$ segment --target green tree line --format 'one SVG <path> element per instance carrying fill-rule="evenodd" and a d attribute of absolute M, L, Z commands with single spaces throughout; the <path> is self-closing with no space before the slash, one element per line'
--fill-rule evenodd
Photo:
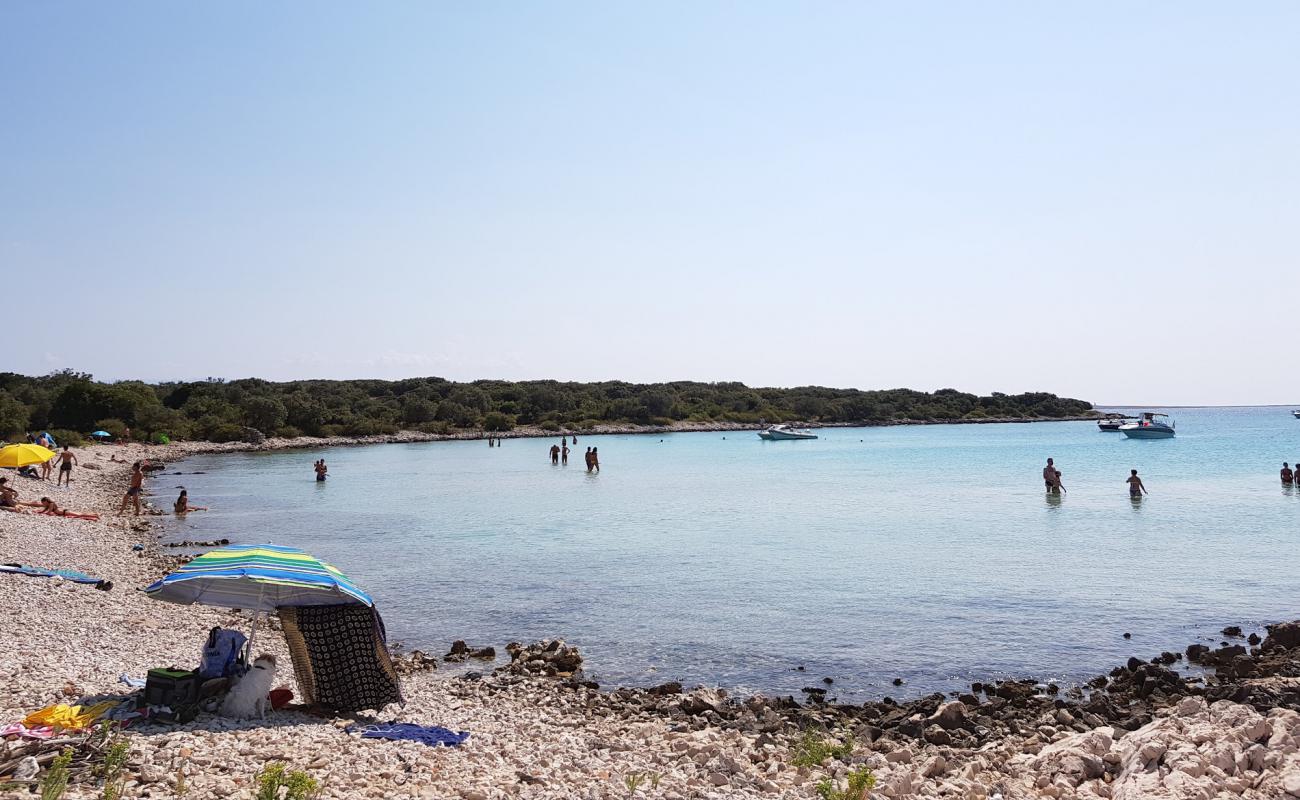
<path fill-rule="evenodd" d="M 819 387 L 753 388 L 737 382 L 636 384 L 618 381 L 593 383 L 483 380 L 464 383 L 433 377 L 398 380 L 307 380 L 275 383 L 254 378 L 149 384 L 138 381 L 99 382 L 88 374 L 65 370 L 38 377 L 0 372 L 0 436 L 13 439 L 28 431 L 49 430 L 75 435 L 103 429 L 118 437 L 130 428 L 133 438 L 171 438 L 231 441 L 248 437 L 250 428 L 269 436 L 354 436 L 392 433 L 406 429 L 438 434 L 466 430 L 507 431 L 519 426 L 535 426 L 546 430 L 579 429 L 610 423 L 661 425 L 679 421 L 756 423 L 789 421 L 881 423 L 900 420 L 951 421 L 996 418 L 1057 418 L 1089 413 L 1090 403 L 1045 393 L 975 395 L 948 388 L 929 393 L 906 389 L 864 390 Z"/>

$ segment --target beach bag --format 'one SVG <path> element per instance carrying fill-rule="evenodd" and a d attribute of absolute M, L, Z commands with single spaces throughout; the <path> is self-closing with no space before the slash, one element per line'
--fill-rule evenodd
<path fill-rule="evenodd" d="M 199 674 L 202 679 L 229 677 L 236 673 L 245 660 L 243 650 L 248 638 L 238 631 L 213 627 L 203 648 Z"/>

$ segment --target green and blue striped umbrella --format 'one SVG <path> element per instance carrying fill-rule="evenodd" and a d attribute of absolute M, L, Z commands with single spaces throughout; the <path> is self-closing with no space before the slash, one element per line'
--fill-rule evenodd
<path fill-rule="evenodd" d="M 268 612 L 281 608 L 317 605 L 362 604 L 373 607 L 373 600 L 336 568 L 295 548 L 267 544 L 257 545 L 230 546 L 207 552 L 146 588 L 144 592 L 157 599 L 182 604 L 196 604 Z"/>

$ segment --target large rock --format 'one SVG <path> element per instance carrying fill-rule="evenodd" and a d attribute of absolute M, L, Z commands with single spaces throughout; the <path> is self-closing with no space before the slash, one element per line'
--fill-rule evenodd
<path fill-rule="evenodd" d="M 1300 621 L 1294 621 L 1267 626 L 1268 634 L 1263 643 L 1262 649 L 1266 651 L 1277 648 L 1288 649 L 1300 647 Z"/>
<path fill-rule="evenodd" d="M 936 724 L 947 730 L 952 730 L 966 727 L 967 723 L 966 714 L 966 707 L 964 703 L 959 701 L 950 701 L 942 704 L 926 721 L 930 724 Z"/>

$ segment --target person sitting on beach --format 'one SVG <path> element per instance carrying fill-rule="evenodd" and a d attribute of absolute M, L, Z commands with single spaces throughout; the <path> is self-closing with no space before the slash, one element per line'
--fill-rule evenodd
<path fill-rule="evenodd" d="M 182 489 L 177 499 L 174 504 L 174 512 L 179 515 L 192 511 L 207 511 L 208 507 L 199 507 L 189 505 L 187 490 Z"/>
<path fill-rule="evenodd" d="M 1047 463 L 1042 472 L 1045 485 L 1046 491 L 1055 493 L 1059 492 L 1058 474 L 1054 466 L 1054 462 L 1052 458 L 1048 458 Z"/>
<path fill-rule="evenodd" d="M 17 469 L 17 474 L 21 476 L 37 480 L 41 479 L 40 475 L 34 466 L 28 465 Z"/>
<path fill-rule="evenodd" d="M 559 464 L 560 449 L 559 445 L 552 445 L 549 451 L 552 464 Z"/>
<path fill-rule="evenodd" d="M 60 509 L 54 501 L 48 497 L 42 497 L 39 502 L 22 504 L 41 508 L 42 509 L 33 513 L 38 514 L 95 521 L 99 521 L 99 515 L 92 513 L 81 513 Z"/>
<path fill-rule="evenodd" d="M 56 481 L 56 486 L 63 484 L 70 485 L 71 474 L 73 465 L 77 462 L 77 457 L 70 450 L 70 446 L 65 444 L 62 451 L 58 457 L 60 462 L 59 475 Z"/>
<path fill-rule="evenodd" d="M 1292 470 L 1287 462 L 1284 462 L 1283 466 L 1280 472 L 1281 483 L 1285 485 L 1289 485 L 1293 483 L 1294 475 Z M 1300 463 L 1298 463 L 1296 467 L 1300 468 Z"/>
<path fill-rule="evenodd" d="M 18 497 L 17 492 L 7 485 L 9 479 L 5 477 L 0 477 L 0 510 L 15 512 L 21 511 L 18 507 Z"/>
<path fill-rule="evenodd" d="M 124 496 L 118 514 L 124 513 L 128 504 L 133 502 L 135 515 L 139 516 L 141 511 L 140 496 L 142 489 L 142 482 L 144 475 L 141 462 L 137 461 L 133 463 L 128 490 Z"/>
<path fill-rule="evenodd" d="M 1132 469 L 1130 477 L 1125 480 L 1129 487 L 1130 497 L 1134 499 L 1140 498 L 1143 493 L 1148 493 L 1141 479 L 1138 477 L 1136 469 Z"/>

